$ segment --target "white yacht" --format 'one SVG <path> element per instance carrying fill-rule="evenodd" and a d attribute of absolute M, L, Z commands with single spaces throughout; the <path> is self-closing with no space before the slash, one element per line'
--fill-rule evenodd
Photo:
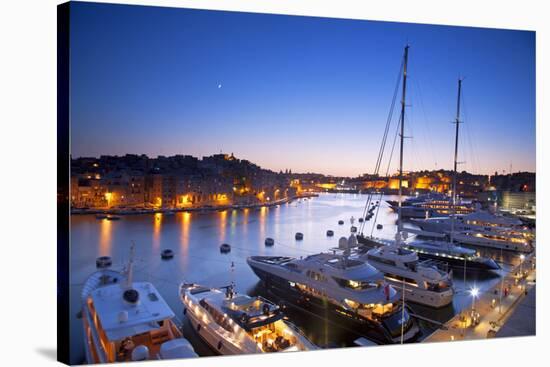
<path fill-rule="evenodd" d="M 193 327 L 206 343 L 216 352 L 223 355 L 255 353 L 301 351 L 318 349 L 300 331 L 297 327 L 285 320 L 279 307 L 263 298 L 244 295 L 235 293 L 232 286 L 221 288 L 209 288 L 194 284 L 181 284 L 180 289 L 180 297 L 184 307 L 184 312 Z"/>
<path fill-rule="evenodd" d="M 386 281 L 392 285 L 398 290 L 405 292 L 405 300 L 436 308 L 447 306 L 452 302 L 454 293 L 450 274 L 442 269 L 441 263 L 431 260 L 420 262 L 417 253 L 411 250 L 402 248 L 396 240 L 392 245 L 373 248 L 360 257 L 366 260 L 373 266 L 384 273 Z"/>
<path fill-rule="evenodd" d="M 449 199 L 428 199 L 430 200 L 419 202 L 415 202 L 409 205 L 402 205 L 401 212 L 402 217 L 407 218 L 428 218 L 436 216 L 444 216 L 449 215 L 453 212 L 452 203 Z M 474 212 L 476 209 L 475 205 L 468 202 L 464 202 L 460 201 L 455 204 L 454 212 L 458 214 L 468 214 Z M 391 206 L 392 210 L 398 212 L 398 204 Z"/>
<path fill-rule="evenodd" d="M 522 252 L 530 252 L 533 250 L 532 241 L 534 237 L 534 232 L 524 226 L 521 221 L 500 215 L 493 214 L 483 211 L 479 211 L 466 215 L 458 215 L 454 217 L 454 227 L 453 238 L 458 242 L 469 245 Z M 417 225 L 424 230 L 433 232 L 449 234 L 453 226 L 453 217 L 437 217 L 421 220 L 413 220 L 413 223 Z"/>
<path fill-rule="evenodd" d="M 190 343 L 185 339 L 174 321 L 175 316 L 173 312 L 152 284 L 147 282 L 132 282 L 131 261 L 127 275 L 110 269 L 103 269 L 91 275 L 84 284 L 81 296 L 86 358 L 87 364 L 197 357 Z"/>
<path fill-rule="evenodd" d="M 413 341 L 419 332 L 418 324 L 409 316 L 396 291 L 384 281 L 383 274 L 362 260 L 349 258 L 338 254 L 321 253 L 301 259 L 278 256 L 253 256 L 246 259 L 249 265 L 268 290 L 294 304 L 325 316 L 327 309 L 342 322 L 354 328 L 360 328 L 361 332 L 380 343 L 394 343 Z"/>

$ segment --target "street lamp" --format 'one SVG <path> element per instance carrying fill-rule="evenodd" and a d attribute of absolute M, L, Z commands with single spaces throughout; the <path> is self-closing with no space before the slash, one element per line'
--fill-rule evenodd
<path fill-rule="evenodd" d="M 475 287 L 470 290 L 470 291 L 472 298 L 472 310 L 475 310 L 475 300 L 479 293 L 479 289 Z"/>
<path fill-rule="evenodd" d="M 472 305 L 471 316 L 472 326 L 475 326 L 477 323 L 477 314 L 475 310 L 475 300 L 479 293 L 479 289 L 475 287 L 470 290 L 470 293 L 472 297 Z"/>
<path fill-rule="evenodd" d="M 525 259 L 525 255 L 523 254 L 521 254 L 520 257 L 520 278 L 524 278 L 523 277 L 522 265 Z"/>

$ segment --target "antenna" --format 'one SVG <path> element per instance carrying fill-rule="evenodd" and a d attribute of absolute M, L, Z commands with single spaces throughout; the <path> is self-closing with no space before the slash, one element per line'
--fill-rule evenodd
<path fill-rule="evenodd" d="M 133 266 L 135 251 L 135 243 L 132 239 L 132 244 L 130 248 L 130 258 L 128 263 L 127 276 L 127 288 L 131 288 L 132 287 L 133 279 Z"/>

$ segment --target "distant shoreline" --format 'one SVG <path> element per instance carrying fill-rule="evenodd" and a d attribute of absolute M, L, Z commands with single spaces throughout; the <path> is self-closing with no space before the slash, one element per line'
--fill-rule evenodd
<path fill-rule="evenodd" d="M 85 209 L 81 208 L 71 208 L 71 215 L 131 215 L 165 213 L 188 212 L 200 212 L 198 213 L 212 212 L 228 210 L 249 209 L 265 207 L 271 207 L 292 202 L 292 201 L 320 196 L 316 193 L 307 193 L 267 203 L 237 204 L 218 206 L 207 205 L 189 208 L 112 208 L 108 209 L 94 208 L 89 208 Z"/>

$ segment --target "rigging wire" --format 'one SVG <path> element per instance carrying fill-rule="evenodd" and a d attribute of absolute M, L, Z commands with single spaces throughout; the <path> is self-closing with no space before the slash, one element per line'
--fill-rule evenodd
<path fill-rule="evenodd" d="M 375 176 L 378 176 L 384 152 L 387 139 L 388 133 L 393 117 L 393 113 L 395 109 L 395 103 L 397 99 L 399 88 L 401 84 L 401 73 L 404 66 L 404 60 L 402 60 L 400 66 L 398 74 L 390 108 L 386 122 L 385 128 L 376 163 L 374 173 Z M 369 193 L 362 214 L 362 218 L 365 218 L 369 209 L 373 197 L 372 193 Z M 359 224 L 359 233 L 363 234 L 363 232 L 365 225 L 364 221 Z"/>

